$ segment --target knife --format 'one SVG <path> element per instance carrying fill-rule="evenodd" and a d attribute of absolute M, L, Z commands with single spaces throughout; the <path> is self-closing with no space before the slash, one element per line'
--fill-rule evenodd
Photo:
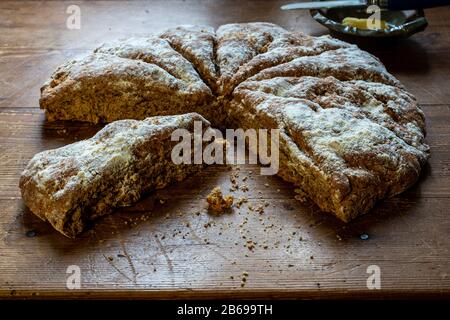
<path fill-rule="evenodd" d="M 383 9 L 394 10 L 406 10 L 423 9 L 441 6 L 450 5 L 450 0 L 339 0 L 335 1 L 320 1 L 297 3 L 288 4 L 281 7 L 282 10 L 291 10 L 304 9 L 308 10 L 315 9 L 324 9 L 348 7 L 366 7 L 372 5 L 376 5 Z"/>

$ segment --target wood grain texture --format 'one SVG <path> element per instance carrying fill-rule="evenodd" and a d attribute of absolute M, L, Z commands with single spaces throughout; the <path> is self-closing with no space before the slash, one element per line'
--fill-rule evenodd
<path fill-rule="evenodd" d="M 326 30 L 303 12 L 283 12 L 277 9 L 283 1 L 156 1 L 148 2 L 100 1 L 78 2 L 82 11 L 82 30 L 67 30 L 65 26 L 67 2 L 1 1 L 0 7 L 0 297 L 49 296 L 58 297 L 233 297 L 285 297 L 330 298 L 432 296 L 450 296 L 450 150 L 450 13 L 450 9 L 434 9 L 427 12 L 431 24 L 426 32 L 396 43 L 359 43 L 366 49 L 377 55 L 420 101 L 427 117 L 428 137 L 432 155 L 418 184 L 400 196 L 382 202 L 369 214 L 345 226 L 330 215 L 320 213 L 313 204 L 296 202 L 293 187 L 276 177 L 260 176 L 258 167 L 250 165 L 235 167 L 211 166 L 200 175 L 149 195 L 137 204 L 102 219 L 78 240 L 67 239 L 29 212 L 21 200 L 18 179 L 25 165 L 36 152 L 61 146 L 93 135 L 99 128 L 80 123 L 45 123 L 43 114 L 38 108 L 39 88 L 57 66 L 70 58 L 89 51 L 104 41 L 132 35 L 145 35 L 182 23 L 208 24 L 214 26 L 229 22 L 268 21 L 313 35 L 325 34 Z M 237 198 L 246 196 L 249 202 L 223 216 L 210 216 L 205 209 L 205 196 L 217 185 Z M 77 265 L 81 267 L 82 285 L 81 290 L 67 290 L 66 285 L 68 265 Z M 374 264 L 381 267 L 382 290 L 368 290 L 366 268 Z M 238 184 L 248 184 L 249 191 L 229 192 L 231 173 L 239 173 Z M 265 211 L 260 215 L 249 208 L 266 203 Z M 249 274 L 245 287 L 241 287 L 242 272 Z M 245 244 L 250 240 L 257 244 L 252 251 Z M 360 234 L 369 234 L 369 240 L 360 240 Z M 26 235 L 31 229 L 35 232 L 34 238 Z"/>

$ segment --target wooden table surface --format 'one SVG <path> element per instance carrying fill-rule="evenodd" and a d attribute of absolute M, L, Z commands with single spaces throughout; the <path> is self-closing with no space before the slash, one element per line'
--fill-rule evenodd
<path fill-rule="evenodd" d="M 418 99 L 426 115 L 432 156 L 418 184 L 403 194 L 381 203 L 369 214 L 347 225 L 326 214 L 320 213 L 316 207 L 296 201 L 293 187 L 279 178 L 259 176 L 258 167 L 245 165 L 229 169 L 218 166 L 210 167 L 202 174 L 150 195 L 134 206 L 102 219 L 77 240 L 67 239 L 30 213 L 21 199 L 18 184 L 20 172 L 35 153 L 91 136 L 99 128 L 81 124 L 46 123 L 42 111 L 38 108 L 39 88 L 56 67 L 70 58 L 91 50 L 102 42 L 117 38 L 153 33 L 178 24 L 206 24 L 214 26 L 233 22 L 268 21 L 313 35 L 328 33 L 305 12 L 282 12 L 277 8 L 286 1 L 177 1 L 144 2 L 104 1 L 69 2 L 51 1 L 0 1 L 0 295 L 10 297 L 34 296 L 83 297 L 291 297 L 324 298 L 450 296 L 450 8 L 428 10 L 429 29 L 409 39 L 392 43 L 360 43 L 363 47 L 380 57 L 387 67 Z M 231 213 L 216 217 L 205 212 L 205 197 L 216 184 L 236 197 L 246 196 L 250 201 Z M 81 30 L 66 29 L 67 6 L 74 3 L 81 7 Z M 67 268 L 72 265 L 80 266 L 81 289 L 67 290 Z M 381 272 L 381 290 L 367 289 L 367 267 L 377 265 Z M 249 191 L 230 192 L 230 174 L 236 173 L 241 186 L 246 175 Z M 248 208 L 268 201 L 263 213 L 259 214 Z M 257 243 L 253 251 L 246 246 L 247 240 Z M 249 273 L 245 285 L 241 286 L 243 272 Z M 369 238 L 362 241 L 361 234 L 367 234 Z"/>

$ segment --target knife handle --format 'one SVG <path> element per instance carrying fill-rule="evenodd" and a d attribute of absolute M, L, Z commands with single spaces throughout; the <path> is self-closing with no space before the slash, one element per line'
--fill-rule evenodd
<path fill-rule="evenodd" d="M 423 9 L 435 7 L 442 6 L 450 5 L 450 0 L 389 0 L 388 3 L 388 9 L 391 10 L 406 10 Z"/>

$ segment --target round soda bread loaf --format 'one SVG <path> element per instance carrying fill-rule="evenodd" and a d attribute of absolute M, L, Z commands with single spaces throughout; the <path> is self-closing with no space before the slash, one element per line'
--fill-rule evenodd
<path fill-rule="evenodd" d="M 289 31 L 270 23 L 225 24 L 215 31 L 209 26 L 182 26 L 170 29 L 157 36 L 127 39 L 104 45 L 96 49 L 92 54 L 70 62 L 58 68 L 43 88 L 39 106 L 45 110 L 48 120 L 78 120 L 96 123 L 128 118 L 143 119 L 150 116 L 170 115 L 198 112 L 216 127 L 227 127 L 280 129 L 280 177 L 293 183 L 301 194 L 315 202 L 320 209 L 332 213 L 346 222 L 370 210 L 378 200 L 401 193 L 416 181 L 424 164 L 429 156 L 429 147 L 424 143 L 425 131 L 424 116 L 413 96 L 407 92 L 398 80 L 389 73 L 377 58 L 353 45 L 326 36 L 314 37 Z"/>

